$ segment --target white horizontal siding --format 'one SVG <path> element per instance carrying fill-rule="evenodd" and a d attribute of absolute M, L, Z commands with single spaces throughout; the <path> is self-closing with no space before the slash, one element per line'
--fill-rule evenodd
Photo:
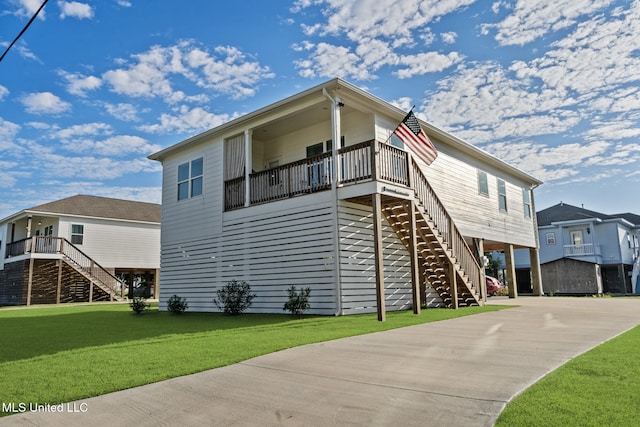
<path fill-rule="evenodd" d="M 439 154 L 436 160 L 429 166 L 423 166 L 422 170 L 463 235 L 488 240 L 532 247 L 536 247 L 534 224 L 532 218 L 525 218 L 522 189 L 526 184 L 460 152 L 454 152 L 450 147 L 436 142 Z M 497 178 L 505 181 L 507 196 L 507 213 L 499 209 Z M 487 175 L 489 192 L 488 196 L 478 193 L 478 169 L 485 171 Z"/>
<path fill-rule="evenodd" d="M 334 222 L 330 197 L 310 195 L 298 198 L 298 204 L 290 201 L 275 202 L 263 207 L 254 207 L 233 212 L 225 216 L 224 226 L 221 235 L 211 238 L 194 240 L 188 243 L 168 244 L 163 247 L 160 308 L 166 307 L 166 301 L 173 293 L 186 298 L 192 311 L 219 311 L 213 301 L 218 290 L 232 280 L 246 281 L 256 295 L 249 312 L 281 312 L 287 297 L 287 290 L 292 284 L 298 288 L 311 287 L 309 314 L 336 314 L 337 308 L 334 250 Z"/>
<path fill-rule="evenodd" d="M 221 140 L 199 146 L 166 160 L 163 164 L 162 237 L 163 244 L 174 244 L 178 242 L 186 242 L 199 239 L 205 236 L 210 237 L 220 234 L 221 230 L 223 207 L 223 145 Z M 178 201 L 177 196 L 177 171 L 179 165 L 203 157 L 203 195 Z"/>
<path fill-rule="evenodd" d="M 339 206 L 340 266 L 341 282 L 342 308 L 344 314 L 375 312 L 377 308 L 376 295 L 375 262 L 373 230 L 373 216 L 371 207 L 342 201 Z M 409 253 L 388 223 L 384 219 L 382 230 L 382 237 L 384 268 L 385 305 L 387 311 L 408 309 L 412 308 L 411 265 Z"/>
<path fill-rule="evenodd" d="M 77 244 L 78 248 L 106 268 L 128 268 L 157 269 L 160 265 L 160 225 L 80 218 L 60 217 L 59 224 L 59 236 L 71 240 L 72 224 L 83 225 L 83 244 Z"/>

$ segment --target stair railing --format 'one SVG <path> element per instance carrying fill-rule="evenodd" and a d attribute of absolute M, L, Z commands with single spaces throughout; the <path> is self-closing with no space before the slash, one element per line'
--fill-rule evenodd
<path fill-rule="evenodd" d="M 416 161 L 412 157 L 411 161 L 412 181 L 416 197 L 422 205 L 430 219 L 440 233 L 443 240 L 460 266 L 464 273 L 469 279 L 473 285 L 477 287 L 477 292 L 481 295 L 481 268 L 476 258 L 461 234 L 455 225 L 451 217 L 424 175 Z"/>

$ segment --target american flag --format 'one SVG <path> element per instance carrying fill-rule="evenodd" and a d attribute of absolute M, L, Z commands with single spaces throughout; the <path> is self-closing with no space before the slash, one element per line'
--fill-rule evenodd
<path fill-rule="evenodd" d="M 429 165 L 434 161 L 437 156 L 437 150 L 426 134 L 421 128 L 419 122 L 411 110 L 398 126 L 394 132 L 405 144 L 408 148 L 428 165 Z"/>

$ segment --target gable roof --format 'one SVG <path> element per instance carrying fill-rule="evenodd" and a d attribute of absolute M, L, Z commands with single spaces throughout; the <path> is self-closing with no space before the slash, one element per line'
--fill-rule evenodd
<path fill-rule="evenodd" d="M 167 157 L 183 150 L 188 149 L 224 135 L 241 131 L 246 124 L 252 121 L 260 121 L 277 110 L 290 108 L 297 105 L 304 105 L 305 99 L 316 99 L 328 102 L 327 91 L 341 91 L 340 96 L 349 94 L 360 103 L 365 102 L 368 106 L 398 120 L 398 124 L 407 113 L 403 110 L 340 78 L 335 78 L 293 95 L 213 128 L 175 144 L 148 156 L 149 159 L 163 162 Z M 519 178 L 533 187 L 541 185 L 542 181 L 515 167 L 501 160 L 487 152 L 425 121 L 419 120 L 420 125 L 428 135 L 446 144 L 453 146 L 474 157 L 479 158 L 499 169 Z"/>
<path fill-rule="evenodd" d="M 24 210 L 16 215 L 23 213 L 32 214 L 53 214 L 124 220 L 144 222 L 160 223 L 161 219 L 161 205 L 157 204 L 102 197 L 85 195 L 77 195 L 71 197 L 43 204 L 30 208 Z"/>
<path fill-rule="evenodd" d="M 602 220 L 613 219 L 623 219 L 634 225 L 640 225 L 640 215 L 628 213 L 609 215 L 574 206 L 562 202 L 558 204 L 538 212 L 537 217 L 538 226 L 543 226 L 550 225 L 555 222 L 566 221 L 592 219 L 598 219 Z"/>

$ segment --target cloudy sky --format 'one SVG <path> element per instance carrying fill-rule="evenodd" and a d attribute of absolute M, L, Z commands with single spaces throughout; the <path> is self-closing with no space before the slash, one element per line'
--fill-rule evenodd
<path fill-rule="evenodd" d="M 415 105 L 417 116 L 517 166 L 545 182 L 535 193 L 538 211 L 561 201 L 606 213 L 640 212 L 640 0 L 515 0 L 511 1 L 437 0 L 253 0 L 228 2 L 161 0 L 104 0 L 85 2 L 50 0 L 25 34 L 0 63 L 0 218 L 34 205 L 80 193 L 154 202 L 160 202 L 161 166 L 145 156 L 195 134 L 337 76 L 405 109 Z M 4 52 L 44 0 L 0 0 L 0 46 Z"/>

